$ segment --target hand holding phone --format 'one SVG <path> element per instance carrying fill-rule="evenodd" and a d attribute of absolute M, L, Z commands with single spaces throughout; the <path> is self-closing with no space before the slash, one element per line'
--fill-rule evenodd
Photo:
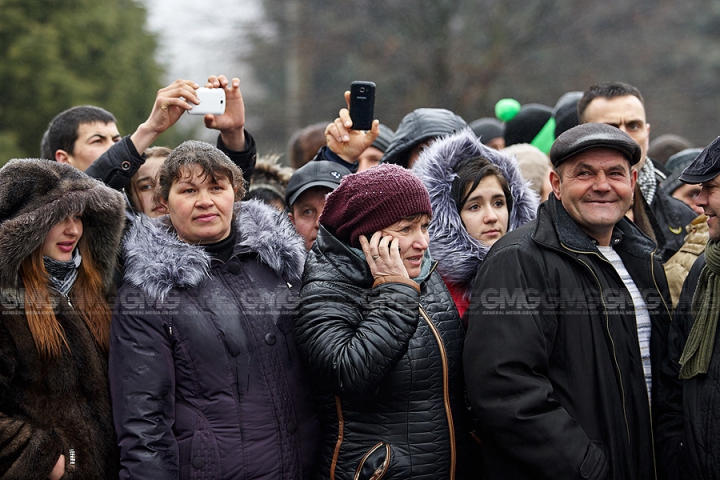
<path fill-rule="evenodd" d="M 226 99 L 225 90 L 222 88 L 210 88 L 200 87 L 195 92 L 200 101 L 199 105 L 193 105 L 192 109 L 188 110 L 188 114 L 193 115 L 207 115 L 205 114 L 222 115 L 225 113 Z"/>
<path fill-rule="evenodd" d="M 374 114 L 374 106 L 376 85 L 372 82 L 364 81 L 356 81 L 351 83 L 349 109 L 351 119 L 353 123 L 352 130 L 371 130 Z"/>

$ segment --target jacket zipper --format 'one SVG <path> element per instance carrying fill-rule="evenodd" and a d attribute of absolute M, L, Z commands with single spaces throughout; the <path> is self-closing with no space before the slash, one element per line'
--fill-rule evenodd
<path fill-rule="evenodd" d="M 626 402 L 623 379 L 617 358 L 616 348 L 614 340 L 610 331 L 609 322 L 609 318 L 606 305 L 604 301 L 603 290 L 601 283 L 593 270 L 586 262 L 579 258 L 575 259 L 580 263 L 584 265 L 596 281 L 597 284 L 600 291 L 600 301 L 601 301 L 606 322 L 606 330 L 611 342 L 614 362 L 616 370 L 620 380 L 620 386 L 624 419 L 626 425 L 626 429 L 629 445 L 631 442 L 630 430 L 626 409 Z M 573 250 L 561 243 L 562 246 L 569 251 L 578 254 L 594 254 L 601 258 L 601 260 L 606 261 L 594 252 L 585 252 Z"/>
<path fill-rule="evenodd" d="M 335 480 L 335 472 L 339 457 L 340 448 L 343 442 L 344 436 L 344 418 L 342 408 L 342 403 L 340 398 L 336 395 L 335 397 L 336 409 L 338 417 L 338 435 L 336 444 L 331 462 L 329 476 L 331 480 Z"/>
<path fill-rule="evenodd" d="M 377 480 L 382 478 L 387 471 L 389 466 L 391 453 L 389 445 L 379 442 L 374 446 L 364 455 L 360 461 L 353 480 L 358 480 L 365 462 L 369 457 L 373 453 L 384 445 L 385 446 L 386 454 L 385 460 L 384 460 L 382 465 L 376 469 L 376 470 L 372 475 L 369 480 Z"/>
<path fill-rule="evenodd" d="M 602 293 L 602 288 L 599 280 L 588 264 L 579 258 L 576 260 L 586 266 L 595 279 L 601 292 L 601 300 L 605 314 L 606 320 L 606 328 L 613 347 L 613 355 L 615 362 L 616 369 L 620 378 L 620 386 L 623 399 L 623 410 L 629 442 L 630 442 L 630 433 L 625 404 L 625 396 L 622 377 L 616 355 L 615 344 L 609 329 L 609 319 Z M 652 402 L 650 397 L 648 401 L 651 441 L 653 446 L 652 450 L 653 462 L 653 471 L 655 479 L 657 480 L 657 465 L 654 447 L 655 443 L 654 438 L 652 415 Z M 655 279 L 654 266 L 654 252 L 651 252 L 650 264 L 651 274 L 655 288 L 663 302 L 665 309 L 669 312 L 667 305 L 662 295 Z M 569 251 L 580 254 L 590 254 L 598 256 L 601 261 L 609 262 L 603 257 L 594 252 L 586 252 L 574 250 L 561 243 L 562 246 Z"/>
<path fill-rule="evenodd" d="M 424 308 L 420 305 L 419 310 L 421 315 L 428 324 L 435 337 L 438 344 L 441 355 L 443 370 L 443 388 L 444 406 L 448 422 L 450 445 L 451 462 L 450 467 L 450 480 L 455 480 L 456 460 L 456 447 L 454 425 L 452 413 L 450 405 L 449 390 L 449 371 L 447 353 L 441 337 L 436 327 L 431 320 Z"/>

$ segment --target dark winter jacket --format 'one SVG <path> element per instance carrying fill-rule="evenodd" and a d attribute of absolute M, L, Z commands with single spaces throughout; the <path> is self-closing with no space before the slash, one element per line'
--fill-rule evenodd
<path fill-rule="evenodd" d="M 431 269 L 431 261 L 426 254 L 425 274 L 418 289 L 404 283 L 385 283 L 373 288 L 373 279 L 366 261 L 358 250 L 352 250 L 321 226 L 316 241 L 306 260 L 301 297 L 294 324 L 299 350 L 307 364 L 316 389 L 323 427 L 322 448 L 315 479 L 442 479 L 461 478 L 468 442 L 464 412 L 461 355 L 463 332 L 460 320 L 440 276 Z"/>
<path fill-rule="evenodd" d="M 144 156 L 139 154 L 129 136 L 125 136 L 104 153 L 88 167 L 85 173 L 93 178 L 99 179 L 112 188 L 120 190 L 127 186 L 132 178 L 145 161 Z M 242 170 L 244 179 L 249 183 L 252 176 L 257 155 L 255 142 L 249 132 L 245 131 L 246 143 L 246 149 L 241 152 L 235 152 L 228 149 L 218 134 L 217 147 L 224 153 Z"/>
<path fill-rule="evenodd" d="M 120 194 L 68 165 L 46 160 L 15 160 L 7 164 L 1 173 L 4 179 L 12 173 L 13 180 L 0 182 L 0 474 L 3 479 L 47 479 L 61 454 L 65 454 L 65 479 L 98 480 L 117 478 L 119 465 L 111 412 L 107 376 L 107 351 L 96 343 L 86 323 L 64 296 L 49 287 L 50 301 L 57 320 L 63 330 L 69 349 L 63 348 L 58 359 L 46 361 L 40 359 L 25 313 L 22 283 L 18 273 L 21 262 L 42 245 L 50 229 L 70 215 L 83 211 L 83 237 L 87 242 L 93 262 L 105 283 L 109 287 L 123 220 L 123 202 Z M 85 256 L 83 262 L 91 261 Z"/>
<path fill-rule="evenodd" d="M 538 202 L 537 196 L 522 177 L 516 162 L 512 157 L 484 146 L 469 129 L 434 142 L 424 150 L 412 169 L 422 180 L 430 195 L 433 217 L 429 227 L 431 256 L 438 262 L 437 270 L 449 287 L 456 289 L 465 300 L 469 299 L 473 282 L 489 247 L 470 236 L 464 226 L 457 207 L 451 195 L 452 184 L 457 175 L 453 172 L 457 164 L 468 159 L 481 156 L 498 167 L 510 186 L 512 198 L 508 232 L 535 218 Z"/>
<path fill-rule="evenodd" d="M 667 373 L 667 333 L 669 325 L 669 297 L 660 259 L 654 254 L 655 244 L 625 218 L 616 224 L 612 244 L 644 298 L 651 316 L 652 414 L 645 382 L 632 299 L 613 266 L 600 255 L 593 240 L 582 232 L 554 196 L 539 207 L 538 218 L 499 239 L 486 257 L 473 290 L 464 355 L 464 364 L 469 400 L 485 429 L 483 446 L 490 479 L 605 479 L 643 480 L 655 478 L 653 423 L 661 409 Z"/>
<path fill-rule="evenodd" d="M 469 127 L 461 117 L 448 110 L 437 108 L 419 108 L 408 114 L 402 119 L 381 161 L 385 163 L 397 164 L 408 169 L 409 156 L 413 149 L 421 143 L 436 138 L 461 131 Z"/>
<path fill-rule="evenodd" d="M 318 434 L 309 385 L 294 345 L 291 324 L 305 253 L 303 244 L 286 218 L 271 207 L 254 200 L 235 204 L 236 245 L 229 261 L 212 260 L 202 247 L 179 241 L 167 216 L 156 220 L 141 218 L 131 227 L 124 245 L 127 257 L 125 284 L 118 293 L 111 334 L 110 379 L 114 418 L 121 450 L 122 478 L 183 479 L 307 479 L 315 459 Z"/>
<path fill-rule="evenodd" d="M 678 468 L 677 476 L 670 478 L 701 480 L 720 479 L 720 422 L 718 418 L 718 407 L 720 400 L 720 342 L 716 333 L 713 349 L 713 355 L 707 373 L 698 375 L 688 380 L 677 380 L 676 387 L 669 399 L 674 408 L 672 414 L 661 419 L 661 428 L 673 435 L 673 441 L 669 442 L 663 452 L 663 458 L 669 461 L 670 465 Z M 694 321 L 691 311 L 691 304 L 701 272 L 707 263 L 703 253 L 696 261 L 686 278 L 674 316 L 670 331 L 669 353 L 674 367 L 675 379 L 680 371 L 679 361 L 693 325 Z M 673 461 L 676 456 L 679 462 Z"/>

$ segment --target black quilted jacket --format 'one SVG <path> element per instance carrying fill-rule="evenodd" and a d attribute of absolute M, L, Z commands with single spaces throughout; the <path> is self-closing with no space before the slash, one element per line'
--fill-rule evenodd
<path fill-rule="evenodd" d="M 462 478 L 468 438 L 466 427 L 461 364 L 463 337 L 462 325 L 449 293 L 439 275 L 431 270 L 420 283 L 420 293 L 407 284 L 388 283 L 372 288 L 373 280 L 366 261 L 358 251 L 352 250 L 321 227 L 317 240 L 306 261 L 301 298 L 294 324 L 298 348 L 309 367 L 316 389 L 323 427 L 323 444 L 316 479 L 443 479 Z"/>

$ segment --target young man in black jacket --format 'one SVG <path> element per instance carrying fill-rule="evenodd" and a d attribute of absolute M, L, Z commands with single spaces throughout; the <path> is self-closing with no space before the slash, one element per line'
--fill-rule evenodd
<path fill-rule="evenodd" d="M 574 127 L 558 137 L 551 150 L 553 193 L 539 209 L 537 219 L 511 232 L 495 243 L 483 262 L 474 285 L 463 360 L 469 400 L 484 430 L 483 446 L 489 479 L 644 479 L 655 478 L 653 419 L 658 415 L 656 398 L 664 391 L 663 364 L 667 357 L 667 334 L 670 318 L 667 285 L 659 258 L 655 254 L 656 245 L 624 216 L 631 203 L 637 174 L 631 167 L 640 160 L 641 148 L 621 130 L 604 124 L 591 123 Z"/>
<path fill-rule="evenodd" d="M 631 85 L 619 82 L 613 82 L 589 86 L 578 103 L 578 115 L 581 123 L 593 122 L 609 124 L 625 132 L 637 142 L 641 150 L 640 160 L 634 167 L 638 172 L 638 183 L 635 189 L 635 206 L 628 213 L 641 230 L 657 242 L 664 263 L 682 247 L 686 233 L 685 227 L 697 217 L 690 207 L 667 194 L 658 184 L 667 177 L 664 166 L 646 157 L 649 146 L 650 125 L 646 120 L 644 100 L 639 90 Z"/>
<path fill-rule="evenodd" d="M 177 122 L 183 113 L 200 102 L 194 91 L 200 86 L 189 80 L 177 80 L 170 85 L 159 90 L 150 115 L 146 121 L 140 125 L 132 135 L 121 137 L 116 124 L 116 118 L 109 112 L 96 106 L 77 106 L 60 113 L 51 121 L 42 139 L 41 154 L 43 158 L 70 164 L 94 178 L 101 180 L 110 187 L 122 190 L 145 161 L 144 153 L 161 134 Z M 239 79 L 235 78 L 230 81 L 224 76 L 211 76 L 206 86 L 214 88 L 224 88 L 226 92 L 227 107 L 224 115 L 205 115 L 205 127 L 220 130 L 216 146 L 225 153 L 242 169 L 244 178 L 248 181 L 251 177 L 256 157 L 255 141 L 244 128 L 245 120 L 244 104 L 239 87 Z"/>

